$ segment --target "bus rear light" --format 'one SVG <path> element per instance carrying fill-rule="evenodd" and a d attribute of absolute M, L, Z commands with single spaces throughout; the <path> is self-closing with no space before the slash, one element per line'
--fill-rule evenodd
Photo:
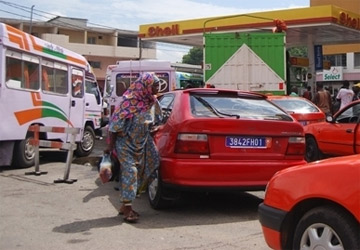
<path fill-rule="evenodd" d="M 208 139 L 206 134 L 179 134 L 177 138 L 176 144 L 175 147 L 175 153 L 192 154 L 198 154 L 205 155 L 209 154 L 209 150 Z"/>

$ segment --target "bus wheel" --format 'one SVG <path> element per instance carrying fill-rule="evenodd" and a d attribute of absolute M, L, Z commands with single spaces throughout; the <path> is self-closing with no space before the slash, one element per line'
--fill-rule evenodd
<path fill-rule="evenodd" d="M 34 146 L 30 144 L 30 138 L 33 138 L 33 134 L 32 132 L 28 132 L 25 139 L 20 141 L 17 141 L 14 146 L 14 151 L 13 155 L 12 166 L 15 168 L 25 168 L 33 166 L 35 163 L 35 148 Z"/>
<path fill-rule="evenodd" d="M 82 140 L 77 144 L 77 148 L 75 152 L 76 155 L 80 157 L 89 156 L 92 151 L 95 145 L 95 141 L 96 137 L 95 138 L 95 133 L 92 127 L 88 125 L 88 126 L 85 127 Z"/>

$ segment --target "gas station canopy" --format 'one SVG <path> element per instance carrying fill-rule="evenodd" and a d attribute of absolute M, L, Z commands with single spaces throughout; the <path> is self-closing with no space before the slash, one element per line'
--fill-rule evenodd
<path fill-rule="evenodd" d="M 179 21 L 175 21 L 163 23 L 140 25 L 139 30 L 139 35 L 142 40 L 145 40 L 201 47 L 203 44 L 203 34 L 211 32 L 246 32 L 267 31 L 271 32 L 275 25 L 274 20 L 281 20 L 285 22 L 287 27 L 286 34 L 286 47 L 304 46 L 312 44 L 316 45 L 349 44 L 360 44 L 360 17 L 359 15 L 333 5 L 325 5 L 305 8 L 291 9 L 225 16 Z"/>

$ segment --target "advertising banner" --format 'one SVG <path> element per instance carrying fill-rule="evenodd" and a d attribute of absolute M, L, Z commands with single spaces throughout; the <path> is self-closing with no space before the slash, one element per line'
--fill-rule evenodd
<path fill-rule="evenodd" d="M 343 79 L 343 71 L 342 67 L 331 67 L 330 70 L 323 70 L 323 81 L 342 81 Z"/>
<path fill-rule="evenodd" d="M 315 70 L 322 70 L 323 68 L 323 58 L 322 45 L 315 45 L 314 48 Z"/>

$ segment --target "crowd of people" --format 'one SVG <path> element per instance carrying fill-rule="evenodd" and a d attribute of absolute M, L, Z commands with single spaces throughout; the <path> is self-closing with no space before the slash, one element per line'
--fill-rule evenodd
<path fill-rule="evenodd" d="M 339 91 L 334 91 L 334 95 L 332 96 L 328 89 L 324 87 L 322 82 L 316 83 L 316 90 L 314 94 L 308 85 L 306 89 L 301 96 L 311 101 L 321 109 L 325 114 L 330 115 L 336 113 L 340 109 L 341 109 L 347 105 L 352 101 L 360 99 L 360 82 L 355 84 L 350 89 L 350 85 L 349 81 L 344 81 Z M 291 90 L 290 96 L 299 96 L 297 92 L 297 88 L 294 86 Z"/>

